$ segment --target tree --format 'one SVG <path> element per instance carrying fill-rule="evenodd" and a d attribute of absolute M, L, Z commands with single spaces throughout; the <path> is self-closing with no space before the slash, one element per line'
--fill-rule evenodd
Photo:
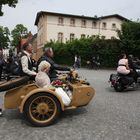
<path fill-rule="evenodd" d="M 9 36 L 10 36 L 10 32 L 8 28 L 6 27 L 4 27 L 0 26 L 0 49 L 4 49 L 8 47 L 10 41 Z"/>
<path fill-rule="evenodd" d="M 87 61 L 91 60 L 92 57 L 98 57 L 100 58 L 100 62 L 103 67 L 115 67 L 117 66 L 118 56 L 120 53 L 120 40 L 115 39 L 111 40 L 100 39 L 99 37 L 96 38 L 90 37 L 87 38 L 75 39 L 72 41 L 67 41 L 66 43 L 52 42 L 54 41 L 48 42 L 46 43 L 44 47 L 49 47 L 53 48 L 55 55 L 54 59 L 55 59 L 57 63 L 61 64 L 70 65 L 72 66 L 74 62 L 74 58 L 75 54 L 80 55 L 81 57 L 82 66 L 85 66 L 87 63 Z"/>
<path fill-rule="evenodd" d="M 135 55 L 140 56 L 140 22 L 136 21 L 138 22 L 124 22 L 122 25 L 122 30 L 120 31 L 118 31 L 118 33 L 121 43 L 121 49 L 126 52 L 129 53 L 133 53 Z"/>
<path fill-rule="evenodd" d="M 18 0 L 0 0 L 0 16 L 4 15 L 3 14 L 2 10 L 2 6 L 7 4 L 9 7 L 15 7 L 18 2 Z"/>
<path fill-rule="evenodd" d="M 14 46 L 18 46 L 20 42 L 21 38 L 27 37 L 28 31 L 28 30 L 25 26 L 21 24 L 17 24 L 15 28 L 11 31 L 12 37 L 13 38 L 12 43 L 11 45 Z"/>

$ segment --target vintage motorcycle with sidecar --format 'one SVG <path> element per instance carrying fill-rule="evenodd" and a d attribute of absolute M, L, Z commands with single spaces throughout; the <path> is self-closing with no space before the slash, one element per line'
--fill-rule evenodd
<path fill-rule="evenodd" d="M 7 109 L 19 109 L 20 113 L 24 113 L 24 114 L 27 119 L 32 125 L 41 127 L 50 125 L 56 121 L 58 117 L 61 112 L 70 109 L 75 109 L 79 107 L 86 106 L 91 100 L 94 96 L 95 94 L 95 90 L 89 84 L 86 80 L 82 80 L 78 75 L 77 71 L 73 71 L 68 73 L 62 74 L 60 74 L 57 80 L 53 82 L 53 87 L 47 88 L 38 88 L 34 81 L 30 81 L 28 76 L 24 76 L 26 77 L 20 77 L 1 84 L 0 85 L 0 92 L 5 92 L 4 99 L 4 108 Z M 55 91 L 56 87 L 60 87 L 59 86 L 63 88 L 66 92 L 70 92 L 71 94 L 71 102 L 69 106 L 65 106 L 63 102 L 61 97 L 57 95 Z"/>

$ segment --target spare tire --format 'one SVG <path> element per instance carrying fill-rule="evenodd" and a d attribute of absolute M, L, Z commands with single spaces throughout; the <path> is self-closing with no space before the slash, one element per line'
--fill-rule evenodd
<path fill-rule="evenodd" d="M 27 76 L 23 76 L 25 77 L 20 77 L 13 80 L 7 81 L 9 82 L 5 82 L 1 84 L 0 85 L 0 92 L 12 89 L 13 88 L 18 87 L 22 85 L 27 83 L 28 82 L 30 78 Z"/>

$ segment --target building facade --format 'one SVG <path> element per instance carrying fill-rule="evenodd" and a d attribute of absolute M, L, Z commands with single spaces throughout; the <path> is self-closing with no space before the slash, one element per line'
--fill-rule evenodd
<path fill-rule="evenodd" d="M 42 12 L 38 12 L 36 17 L 35 24 L 37 27 L 37 41 L 38 53 L 42 54 L 42 49 L 46 43 L 52 40 L 52 41 L 56 41 L 65 43 L 66 41 L 75 39 L 76 38 L 87 37 L 94 36 L 92 37 L 99 36 L 105 39 L 118 38 L 116 30 L 121 30 L 121 25 L 124 21 L 128 20 L 127 19 L 117 14 L 113 15 L 98 17 L 89 17 L 85 16 L 73 15 L 58 13 L 48 12 L 40 11 Z"/>

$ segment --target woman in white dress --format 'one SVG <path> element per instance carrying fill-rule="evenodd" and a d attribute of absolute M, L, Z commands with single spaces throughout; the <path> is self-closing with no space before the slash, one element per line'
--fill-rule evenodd
<path fill-rule="evenodd" d="M 50 79 L 48 75 L 51 65 L 47 61 L 43 61 L 39 64 L 38 68 L 38 72 L 39 71 L 36 76 L 35 78 L 36 84 L 38 87 L 47 88 L 51 87 L 51 84 Z M 61 97 L 62 100 L 65 106 L 68 106 L 70 104 L 71 100 L 67 94 L 63 89 L 59 87 L 60 88 L 55 88 L 56 94 L 60 97 Z"/>

